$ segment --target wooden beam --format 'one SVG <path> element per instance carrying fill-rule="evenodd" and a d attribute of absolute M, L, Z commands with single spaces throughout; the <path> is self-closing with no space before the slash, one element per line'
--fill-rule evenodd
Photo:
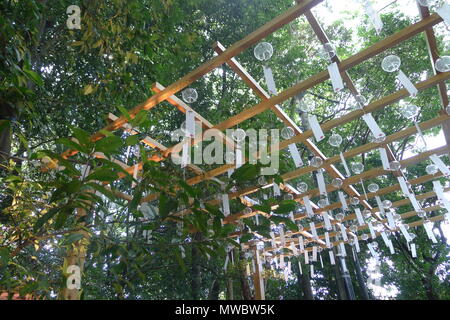
<path fill-rule="evenodd" d="M 261 40 L 295 19 L 324 0 L 306 0 L 305 2 L 294 6 L 264 25 L 234 44 L 222 54 L 210 60 L 169 86 L 163 91 L 154 95 L 128 112 L 133 119 L 141 110 L 149 110 L 178 92 L 182 90 L 212 70 L 223 64 L 224 62 L 241 53 Z M 120 118 L 104 127 L 102 130 L 110 131 L 114 131 L 123 126 L 127 121 L 126 117 L 122 116 Z M 93 142 L 105 137 L 101 130 L 90 137 Z M 67 150 L 62 156 L 67 157 L 77 154 L 77 150 Z"/>

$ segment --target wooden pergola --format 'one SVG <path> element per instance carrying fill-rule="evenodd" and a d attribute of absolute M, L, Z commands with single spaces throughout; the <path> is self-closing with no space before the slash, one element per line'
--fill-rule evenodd
<path fill-rule="evenodd" d="M 184 113 L 192 111 L 205 129 L 218 129 L 222 132 L 264 112 L 273 112 L 285 125 L 294 129 L 296 135 L 289 139 L 281 141 L 279 150 L 287 149 L 290 144 L 301 143 L 315 156 L 323 160 L 322 167 L 331 178 L 338 178 L 343 180 L 342 190 L 350 198 L 357 197 L 360 203 L 374 218 L 385 226 L 386 230 L 395 231 L 399 228 L 389 228 L 387 220 L 380 215 L 380 208 L 370 206 L 368 199 L 402 190 L 399 183 L 366 195 L 360 194 L 354 186 L 362 180 L 370 179 L 383 175 L 393 174 L 397 178 L 403 178 L 412 185 L 422 184 L 440 177 L 442 173 L 426 175 L 410 181 L 405 177 L 401 170 L 387 170 L 382 167 L 370 169 L 359 174 L 346 177 L 335 166 L 341 159 L 339 155 L 328 158 L 322 153 L 312 140 L 313 134 L 312 130 L 302 131 L 299 127 L 280 107 L 282 103 L 311 88 L 329 80 L 330 76 L 326 69 L 277 94 L 272 96 L 245 70 L 236 57 L 266 37 L 304 14 L 320 43 L 325 44 L 331 42 L 310 10 L 324 0 L 297 0 L 297 4 L 228 48 L 217 42 L 212 47 L 217 55 L 177 81 L 166 87 L 156 82 L 152 87 L 155 94 L 128 112 L 132 119 L 142 110 L 149 110 L 166 101 Z M 175 95 L 200 78 L 226 63 L 262 101 L 217 124 L 212 124 Z M 397 161 L 388 144 L 418 133 L 419 127 L 422 131 L 442 125 L 447 144 L 443 147 L 424 152 L 400 162 L 402 169 L 425 160 L 431 155 L 441 155 L 450 153 L 450 116 L 446 112 L 449 101 L 445 82 L 450 78 L 450 72 L 440 73 L 436 71 L 433 76 L 414 85 L 420 91 L 437 86 L 442 108 L 439 116 L 387 136 L 383 142 L 370 142 L 342 153 L 346 159 L 380 148 L 384 148 L 390 161 Z M 436 38 L 432 28 L 444 20 L 437 14 L 430 14 L 428 8 L 418 5 L 421 20 L 383 39 L 343 61 L 334 55 L 331 62 L 336 62 L 347 89 L 355 96 L 361 95 L 347 71 L 352 68 L 421 33 L 425 35 L 432 66 L 439 57 Z M 283 247 L 289 249 L 299 244 L 300 236 L 326 249 L 325 232 L 315 237 L 309 227 L 297 232 L 287 232 L 284 240 L 279 237 L 258 240 L 277 244 L 261 250 L 257 249 L 255 243 L 243 244 L 242 248 L 253 250 L 255 259 L 254 282 L 257 299 L 264 299 L 264 285 L 262 279 L 262 253 L 272 252 L 272 257 L 279 256 L 278 250 Z M 372 102 L 362 108 L 321 124 L 321 129 L 326 132 L 359 118 L 366 114 L 381 110 L 409 96 L 407 89 L 401 89 L 387 96 Z M 289 185 L 288 181 L 318 170 L 316 167 L 305 165 L 282 175 L 285 182 L 281 187 L 286 192 L 292 194 L 295 201 L 302 203 L 305 196 L 311 198 L 319 195 L 319 190 L 315 189 L 301 194 Z M 189 163 L 188 168 L 195 175 L 186 180 L 187 184 L 194 185 L 215 178 L 236 167 L 230 163 L 207 171 Z M 105 137 L 104 130 L 109 131 L 124 130 L 134 135 L 140 132 L 129 124 L 126 117 L 108 114 L 109 124 L 91 136 L 91 141 L 97 141 Z M 345 215 L 341 222 L 330 216 L 331 224 L 341 231 L 332 231 L 327 235 L 332 238 L 344 230 L 351 239 L 362 240 L 362 235 L 357 235 L 343 224 L 348 221 L 357 220 L 356 213 Z M 162 156 L 154 156 L 149 160 L 164 161 L 181 145 L 167 147 L 147 136 L 141 142 L 159 151 Z M 271 184 L 264 186 L 255 183 L 254 186 L 228 194 L 229 199 L 238 199 L 251 208 L 251 203 L 244 198 Z M 238 212 L 230 214 L 223 220 L 224 224 L 231 223 L 260 214 L 270 217 L 271 213 L 252 210 L 251 213 Z M 314 214 L 319 215 L 342 207 L 342 202 L 334 202 L 323 208 L 312 204 Z M 118 160 L 113 160 L 130 174 L 143 168 L 142 162 L 129 166 Z M 158 199 L 159 194 L 149 194 L 142 199 L 141 203 Z M 411 204 L 409 199 L 393 202 L 393 208 Z M 420 200 L 436 196 L 436 192 L 428 192 L 416 196 Z M 401 219 L 417 216 L 418 212 L 411 211 L 401 215 Z M 67 150 L 62 156 L 67 158 L 76 154 L 77 150 Z M 223 142 L 233 147 L 235 143 L 223 134 Z M 303 213 L 294 214 L 294 220 L 301 220 L 308 217 Z M 425 220 L 421 219 L 408 224 L 412 227 L 422 225 Z M 126 200 L 132 200 L 131 196 L 115 191 L 116 194 Z M 350 241 L 338 240 L 331 242 L 335 247 Z M 317 233 L 324 228 L 324 223 L 317 223 L 315 227 Z M 358 226 L 358 231 L 365 231 L 370 227 L 366 224 Z M 337 191 L 337 187 L 326 185 L 327 192 Z M 430 218 L 431 222 L 443 220 L 443 215 Z M 193 144 L 202 141 L 203 136 L 196 136 Z M 220 200 L 210 200 L 209 204 L 219 204 Z M 189 214 L 189 210 L 175 213 L 181 215 Z M 437 207 L 428 207 L 425 211 L 437 210 Z M 229 237 L 238 237 L 241 233 L 235 232 Z M 313 247 L 306 247 L 304 251 L 312 251 Z M 106 156 L 102 154 L 95 155 L 101 158 Z M 381 236 L 378 230 L 374 235 Z"/>

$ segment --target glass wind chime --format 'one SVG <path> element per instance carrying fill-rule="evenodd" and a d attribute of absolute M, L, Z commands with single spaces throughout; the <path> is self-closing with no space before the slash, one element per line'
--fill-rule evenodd
<path fill-rule="evenodd" d="M 370 0 L 359 0 L 359 1 L 363 7 L 364 10 L 375 29 L 378 35 L 380 34 L 382 29 L 384 25 L 382 20 L 381 19 L 379 14 L 375 9 L 372 4 Z"/>
<path fill-rule="evenodd" d="M 430 9 L 435 9 L 436 13 L 443 19 L 446 24 L 450 27 L 450 5 L 444 1 L 442 0 L 418 0 L 418 3 L 422 6 L 427 7 Z"/>

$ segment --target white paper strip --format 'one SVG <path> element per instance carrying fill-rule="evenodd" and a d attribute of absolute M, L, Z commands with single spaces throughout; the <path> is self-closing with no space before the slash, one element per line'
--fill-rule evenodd
<path fill-rule="evenodd" d="M 229 199 L 228 194 L 222 194 L 222 200 L 223 212 L 225 216 L 228 216 L 230 213 Z"/>
<path fill-rule="evenodd" d="M 371 113 L 367 114 L 364 114 L 362 117 L 364 121 L 365 121 L 372 133 L 375 138 L 379 138 L 380 137 L 385 136 L 385 135 L 376 122 Z"/>
<path fill-rule="evenodd" d="M 376 251 L 374 249 L 371 243 L 368 243 L 367 246 L 369 249 L 372 255 L 375 259 L 378 259 L 378 255 Z"/>
<path fill-rule="evenodd" d="M 437 166 L 444 176 L 448 177 L 449 175 L 450 177 L 450 170 L 442 160 L 435 154 L 433 155 L 431 155 L 430 158 L 435 165 Z"/>
<path fill-rule="evenodd" d="M 360 252 L 360 247 L 358 237 L 354 237 L 354 243 L 357 254 L 358 253 Z"/>
<path fill-rule="evenodd" d="M 290 247 L 294 255 L 294 256 L 298 256 L 298 252 L 297 247 L 296 247 L 294 242 L 291 242 L 291 243 Z"/>
<path fill-rule="evenodd" d="M 315 225 L 315 223 L 314 222 L 310 222 L 310 228 L 313 238 L 314 239 L 318 239 L 318 236 L 317 231 Z"/>
<path fill-rule="evenodd" d="M 344 241 L 348 241 L 348 238 L 345 226 L 341 223 L 340 225 L 340 229 L 342 237 Z"/>
<path fill-rule="evenodd" d="M 355 208 L 355 212 L 357 219 L 359 225 L 361 226 L 365 225 L 364 218 L 363 220 L 362 214 L 359 208 Z"/>
<path fill-rule="evenodd" d="M 399 227 L 400 230 L 408 243 L 409 242 L 412 240 L 404 225 L 402 223 Z"/>
<path fill-rule="evenodd" d="M 275 83 L 272 70 L 270 67 L 266 66 L 263 67 L 264 71 L 264 74 L 266 83 L 269 93 L 273 95 L 277 95 L 278 94 Z"/>
<path fill-rule="evenodd" d="M 385 214 L 385 211 L 380 197 L 379 196 L 375 196 L 375 197 L 377 204 L 378 208 L 382 214 Z"/>
<path fill-rule="evenodd" d="M 315 115 L 308 114 L 308 120 L 310 127 L 313 132 L 316 142 L 318 142 L 324 139 L 325 137 L 325 136 Z"/>
<path fill-rule="evenodd" d="M 338 196 L 342 206 L 343 211 L 344 210 L 349 210 L 349 208 L 346 201 L 344 193 L 342 191 L 338 191 Z"/>
<path fill-rule="evenodd" d="M 395 223 L 392 212 L 389 209 L 387 212 L 386 210 L 386 215 L 388 222 L 388 224 L 389 228 L 394 229 L 395 227 Z"/>
<path fill-rule="evenodd" d="M 332 228 L 329 216 L 327 212 L 322 212 L 321 214 L 324 220 L 325 228 L 327 230 L 331 230 Z"/>
<path fill-rule="evenodd" d="M 309 264 L 309 255 L 307 250 L 304 251 L 305 264 Z"/>
<path fill-rule="evenodd" d="M 397 177 L 398 180 L 403 193 L 404 193 L 405 196 L 408 196 L 410 193 L 409 188 L 407 186 L 405 179 L 402 177 Z"/>
<path fill-rule="evenodd" d="M 299 246 L 300 252 L 303 252 L 305 248 L 304 249 L 304 244 L 303 237 L 301 236 L 299 236 Z"/>
<path fill-rule="evenodd" d="M 317 247 L 315 246 L 313 246 L 312 255 L 312 261 L 315 262 L 317 261 Z"/>
<path fill-rule="evenodd" d="M 314 214 L 310 201 L 308 196 L 304 196 L 306 197 L 303 197 L 303 202 L 307 212 L 307 215 L 310 217 L 312 217 Z"/>
<path fill-rule="evenodd" d="M 436 10 L 436 12 L 440 15 L 447 25 L 448 26 L 450 26 L 450 5 L 446 3 L 444 3 L 441 7 Z"/>
<path fill-rule="evenodd" d="M 236 169 L 240 168 L 243 164 L 243 155 L 241 147 L 237 145 L 235 149 L 235 155 Z"/>
<path fill-rule="evenodd" d="M 288 261 L 287 266 L 288 275 L 289 273 L 290 275 L 292 271 L 291 266 L 291 261 Z"/>
<path fill-rule="evenodd" d="M 390 250 L 391 255 L 392 254 L 395 254 L 395 252 L 392 241 L 390 239 L 389 241 L 389 246 L 388 246 Z"/>
<path fill-rule="evenodd" d="M 227 170 L 227 172 L 228 177 L 229 179 L 234 172 L 234 169 L 231 169 Z"/>
<path fill-rule="evenodd" d="M 187 110 L 186 115 L 186 136 L 193 138 L 195 137 L 195 113 L 191 110 Z"/>
<path fill-rule="evenodd" d="M 374 8 L 371 2 L 370 1 L 366 1 L 363 5 L 365 10 L 377 33 L 378 35 L 383 28 L 383 22 L 380 17 L 379 13 Z"/>
<path fill-rule="evenodd" d="M 279 230 L 280 236 L 281 247 L 284 247 L 285 245 L 285 237 L 284 228 L 282 227 L 281 226 Z"/>
<path fill-rule="evenodd" d="M 302 269 L 300 261 L 298 263 L 299 269 L 301 276 L 303 274 L 302 271 Z"/>
<path fill-rule="evenodd" d="M 329 252 L 330 262 L 332 265 L 335 265 L 335 260 L 334 255 L 332 250 L 327 251 Z"/>
<path fill-rule="evenodd" d="M 183 145 L 182 150 L 181 167 L 181 168 L 185 168 L 188 165 L 189 161 L 189 141 L 188 143 L 187 139 Z"/>
<path fill-rule="evenodd" d="M 368 201 L 368 197 L 366 191 L 366 189 L 363 182 L 362 177 L 360 180 L 360 183 L 362 187 L 365 199 Z"/>
<path fill-rule="evenodd" d="M 347 177 L 350 177 L 351 175 L 350 171 L 345 158 L 342 152 L 340 152 L 339 157 L 340 155 L 341 162 L 344 167 L 346 174 Z"/>
<path fill-rule="evenodd" d="M 271 240 L 272 249 L 273 248 L 277 247 L 276 246 L 276 244 L 274 232 L 270 232 Z"/>
<path fill-rule="evenodd" d="M 294 163 L 297 168 L 303 166 L 303 163 L 300 154 L 296 145 L 297 144 L 290 144 L 289 146 L 289 150 L 293 159 Z"/>
<path fill-rule="evenodd" d="M 415 126 L 418 134 L 422 141 L 426 149 L 427 151 L 428 149 L 427 143 L 425 139 L 422 131 L 418 123 L 416 122 L 415 121 Z"/>
<path fill-rule="evenodd" d="M 223 269 L 226 270 L 227 268 L 227 267 L 229 260 L 229 255 L 227 254 L 224 265 Z"/>
<path fill-rule="evenodd" d="M 285 266 L 284 256 L 282 253 L 280 256 L 280 268 L 284 268 Z"/>
<path fill-rule="evenodd" d="M 413 258 L 416 258 L 417 256 L 416 249 L 416 245 L 413 243 L 411 243 L 411 253 Z"/>
<path fill-rule="evenodd" d="M 371 222 L 369 222 L 367 223 L 369 228 L 372 239 L 375 239 L 376 237 L 376 236 L 373 226 Z"/>
<path fill-rule="evenodd" d="M 319 191 L 321 195 L 325 195 L 327 194 L 325 182 L 322 170 L 319 169 L 316 174 L 318 185 Z"/>
<path fill-rule="evenodd" d="M 423 225 L 429 238 L 433 243 L 437 243 L 437 241 L 434 234 L 432 228 L 433 230 L 433 223 L 429 222 L 425 223 Z"/>
<path fill-rule="evenodd" d="M 347 254 L 346 253 L 345 247 L 344 243 L 340 242 L 342 243 L 339 243 L 340 251 L 340 253 L 342 257 L 346 257 Z"/>
<path fill-rule="evenodd" d="M 273 185 L 273 190 L 275 198 L 276 196 L 280 196 L 281 194 L 280 188 L 278 184 L 279 183 L 274 182 Z"/>
<path fill-rule="evenodd" d="M 385 232 L 383 231 L 382 230 L 381 235 L 383 240 L 386 246 L 389 247 L 389 240 Z"/>
<path fill-rule="evenodd" d="M 438 198 L 444 205 L 446 210 L 450 213 L 450 201 L 445 198 L 444 194 L 444 190 L 440 182 L 436 180 L 437 181 L 433 181 L 434 190 Z"/>
<path fill-rule="evenodd" d="M 402 70 L 400 70 L 397 76 L 397 78 L 409 93 L 412 97 L 416 97 L 418 92 L 418 90 L 408 77 L 408 76 L 405 75 Z"/>
<path fill-rule="evenodd" d="M 387 152 L 385 148 L 379 148 L 380 156 L 382 163 L 382 165 L 384 170 L 390 170 L 390 164 L 388 159 Z"/>
<path fill-rule="evenodd" d="M 330 77 L 333 87 L 334 91 L 337 92 L 341 91 L 344 87 L 344 85 L 339 69 L 338 64 L 335 62 L 334 62 L 329 65 L 328 64 L 328 69 Z"/>
<path fill-rule="evenodd" d="M 327 232 L 325 232 L 325 238 L 326 246 L 329 248 L 331 244 L 330 243 L 329 233 Z"/>
<path fill-rule="evenodd" d="M 319 259 L 321 264 L 321 268 L 323 268 L 324 267 L 322 257 L 319 253 Z"/>
<path fill-rule="evenodd" d="M 412 193 L 411 192 L 408 196 L 408 197 L 416 212 L 418 212 L 422 210 L 422 208 L 418 202 L 415 195 Z"/>
<path fill-rule="evenodd" d="M 314 277 L 314 265 L 311 264 L 310 267 L 310 276 L 311 278 Z"/>

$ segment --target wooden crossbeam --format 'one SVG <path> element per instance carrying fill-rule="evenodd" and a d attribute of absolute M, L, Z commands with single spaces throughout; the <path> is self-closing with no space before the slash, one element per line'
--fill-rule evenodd
<path fill-rule="evenodd" d="M 154 95 L 128 112 L 132 119 L 142 110 L 149 110 L 178 92 L 182 90 L 212 70 L 223 64 L 224 62 L 241 53 L 267 36 L 276 31 L 318 4 L 325 0 L 306 0 L 304 3 L 296 5 L 286 11 L 234 44 L 222 54 L 206 62 L 202 65 L 177 81 L 172 84 L 163 91 Z M 91 136 L 91 141 L 96 141 L 106 136 L 100 131 L 104 130 L 109 131 L 115 131 L 124 125 L 127 121 L 127 117 L 121 116 L 120 118 L 104 127 L 104 128 Z M 77 154 L 77 150 L 68 150 L 62 154 L 65 158 Z"/>

